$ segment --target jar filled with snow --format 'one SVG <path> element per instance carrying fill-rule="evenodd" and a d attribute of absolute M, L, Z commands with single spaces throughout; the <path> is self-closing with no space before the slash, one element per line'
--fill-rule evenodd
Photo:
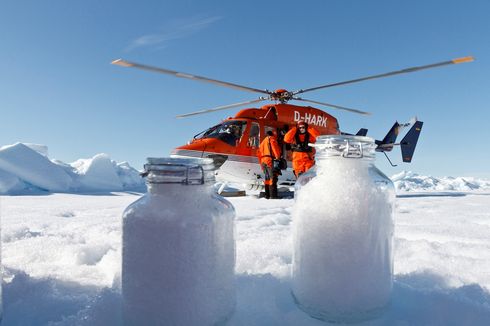
<path fill-rule="evenodd" d="M 235 308 L 235 290 L 234 277 L 235 255 L 234 224 L 235 211 L 231 203 L 215 193 L 213 186 L 214 182 L 214 167 L 212 159 L 194 159 L 148 158 L 144 173 L 147 177 L 147 194 L 126 208 L 123 214 L 122 267 L 123 320 L 125 325 L 212 325 L 226 321 Z"/>
<path fill-rule="evenodd" d="M 293 213 L 293 246 L 292 291 L 295 301 L 301 309 L 316 318 L 333 322 L 350 323 L 379 317 L 390 301 L 392 286 L 393 264 L 393 223 L 395 196 L 394 186 L 390 179 L 374 166 L 375 148 L 374 140 L 368 137 L 331 135 L 317 137 L 316 150 L 316 166 L 308 173 L 300 177 L 297 183 Z"/>

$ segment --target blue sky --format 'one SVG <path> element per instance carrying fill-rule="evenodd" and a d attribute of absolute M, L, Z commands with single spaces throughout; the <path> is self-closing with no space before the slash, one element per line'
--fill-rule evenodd
<path fill-rule="evenodd" d="M 476 62 L 451 66 L 313 92 L 303 97 L 373 112 L 371 117 L 325 109 L 338 118 L 343 131 L 352 132 L 361 127 L 367 127 L 371 136 L 381 139 L 395 120 L 406 121 L 414 116 L 426 122 L 413 163 L 390 168 L 383 156 L 378 156 L 377 164 L 388 176 L 405 169 L 421 174 L 490 177 L 490 112 L 489 108 L 490 2 L 486 0 L 458 1 L 415 0 L 409 1 L 394 0 L 374 1 L 361 0 L 285 1 L 95 1 L 19 1 L 3 0 L 0 12 L 0 113 L 0 146 L 21 141 L 49 145 L 50 157 L 67 162 L 105 152 L 118 161 L 128 161 L 139 170 L 147 156 L 166 156 L 172 148 L 182 144 L 201 131 L 238 111 L 234 109 L 186 119 L 176 119 L 174 115 L 257 98 L 254 94 L 132 69 L 128 69 L 108 64 L 118 58 L 196 74 L 262 89 L 284 88 L 293 90 L 472 55 L 476 57 Z M 402 160 L 398 151 L 390 155 L 397 164 Z"/>

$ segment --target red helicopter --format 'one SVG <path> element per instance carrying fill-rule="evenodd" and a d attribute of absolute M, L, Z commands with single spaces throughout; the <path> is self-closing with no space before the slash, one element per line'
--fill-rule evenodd
<path fill-rule="evenodd" d="M 302 98 L 298 95 L 311 91 L 397 75 L 443 66 L 474 61 L 473 57 L 469 56 L 461 58 L 374 75 L 305 89 L 300 89 L 292 92 L 285 89 L 280 89 L 273 91 L 259 89 L 181 72 L 130 62 L 122 59 L 114 60 L 112 64 L 172 75 L 176 77 L 190 79 L 235 89 L 262 94 L 258 99 L 251 100 L 180 115 L 176 118 L 182 118 L 251 104 L 267 100 L 275 103 L 265 105 L 260 108 L 248 108 L 194 136 L 188 144 L 177 147 L 172 151 L 171 156 L 176 157 L 208 157 L 213 158 L 218 168 L 216 175 L 217 179 L 225 184 L 230 182 L 245 185 L 250 189 L 262 187 L 263 175 L 257 157 L 257 150 L 261 141 L 269 130 L 275 131 L 283 148 L 283 156 L 288 160 L 288 169 L 282 172 L 278 184 L 285 186 L 293 185 L 295 181 L 291 168 L 291 153 L 282 141 L 282 136 L 301 119 L 316 129 L 320 135 L 347 134 L 340 131 L 338 121 L 335 117 L 319 109 L 309 106 L 300 106 L 288 104 L 291 100 L 300 101 L 365 115 L 371 113 L 328 103 L 315 101 Z M 400 124 L 396 121 L 383 140 L 375 140 L 377 146 L 376 150 L 385 154 L 398 145 L 401 147 L 403 162 L 411 162 L 423 123 L 414 119 L 409 123 Z M 400 143 L 396 143 L 396 139 L 402 129 L 408 126 L 412 126 Z M 367 129 L 361 128 L 356 135 L 366 136 Z"/>

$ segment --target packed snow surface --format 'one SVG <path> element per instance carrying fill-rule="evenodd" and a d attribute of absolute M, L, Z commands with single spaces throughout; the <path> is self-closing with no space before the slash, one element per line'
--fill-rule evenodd
<path fill-rule="evenodd" d="M 141 195 L 130 193 L 114 193 L 109 195 L 54 194 L 43 196 L 4 196 L 0 198 L 1 204 L 4 277 L 4 325 L 120 325 L 121 218 L 123 210 Z M 395 230 L 394 285 L 391 304 L 382 318 L 360 325 L 490 325 L 490 197 L 490 192 L 472 192 L 463 193 L 408 193 L 398 197 L 395 218 Z M 228 325 L 327 325 L 312 318 L 296 307 L 291 295 L 292 234 L 291 229 L 293 199 L 266 200 L 251 197 L 230 198 L 236 209 L 236 234 L 237 258 L 236 265 L 237 307 Z"/>

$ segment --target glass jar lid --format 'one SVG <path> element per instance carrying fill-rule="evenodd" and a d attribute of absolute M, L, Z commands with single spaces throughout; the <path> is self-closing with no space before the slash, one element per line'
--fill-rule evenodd
<path fill-rule="evenodd" d="M 331 157 L 356 158 L 374 159 L 375 155 L 375 147 L 376 147 L 374 139 L 366 136 L 344 135 L 327 135 L 323 136 L 318 136 L 316 143 L 310 145 L 316 148 L 316 158 L 319 159 Z"/>
<path fill-rule="evenodd" d="M 209 158 L 165 158 L 147 158 L 148 163 L 144 165 L 144 171 L 142 174 L 143 177 L 147 177 L 147 182 L 152 183 L 174 183 L 188 185 L 201 185 L 207 183 L 215 182 L 214 170 L 215 171 L 213 160 Z"/>

